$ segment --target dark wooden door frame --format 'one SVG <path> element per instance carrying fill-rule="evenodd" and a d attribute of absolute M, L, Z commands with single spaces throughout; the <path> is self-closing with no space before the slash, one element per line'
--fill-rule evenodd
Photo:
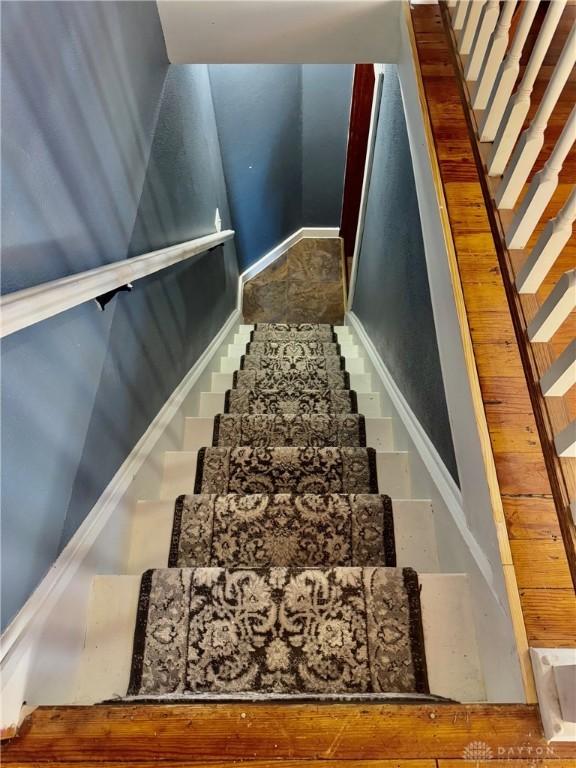
<path fill-rule="evenodd" d="M 369 136 L 374 91 L 376 80 L 373 64 L 357 64 L 355 67 L 348 139 L 340 234 L 344 242 L 344 253 L 346 269 L 346 283 L 348 288 L 350 282 L 350 274 L 358 225 Z"/>

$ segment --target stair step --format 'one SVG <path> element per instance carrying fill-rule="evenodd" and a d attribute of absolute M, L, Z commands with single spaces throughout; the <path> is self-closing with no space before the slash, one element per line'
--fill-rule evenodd
<path fill-rule="evenodd" d="M 225 411 L 225 393 L 219 392 L 202 392 L 200 396 L 199 416 L 204 417 L 212 417 Z M 377 417 L 381 417 L 380 393 L 376 392 L 357 392 L 358 412 L 362 414 L 367 418 Z"/>
<path fill-rule="evenodd" d="M 353 358 L 362 357 L 359 347 L 350 341 L 339 342 L 339 352 L 336 352 L 336 345 L 334 345 L 334 353 L 339 354 L 347 358 Z M 230 357 L 239 357 L 247 353 L 247 347 L 249 340 L 244 343 L 234 343 L 228 345 L 226 354 Z M 252 349 L 253 353 L 257 351 L 258 347 Z"/>
<path fill-rule="evenodd" d="M 187 417 L 185 420 L 183 450 L 196 450 L 213 444 L 214 426 L 214 417 Z M 394 451 L 393 419 L 389 417 L 381 418 L 365 418 L 364 423 L 366 438 L 366 445 L 375 448 L 380 451 Z M 281 424 L 290 419 L 297 419 L 302 420 L 301 416 L 296 415 L 286 416 L 277 415 L 267 417 Z M 301 441 L 293 441 L 292 444 L 303 445 L 308 444 Z M 244 440 L 243 445 L 251 444 Z M 252 418 L 238 416 L 237 418 Z M 269 434 L 268 430 L 263 434 Z"/>
<path fill-rule="evenodd" d="M 193 494 L 195 490 L 195 485 L 198 451 L 170 451 L 165 453 L 163 476 L 160 493 L 160 499 L 174 499 L 181 494 Z M 387 494 L 393 498 L 411 498 L 411 490 L 409 456 L 408 452 L 384 452 L 376 451 L 376 472 L 378 488 L 378 492 Z"/>
<path fill-rule="evenodd" d="M 162 568 L 168 566 L 174 517 L 175 501 L 171 499 L 164 501 L 141 501 L 135 505 L 131 518 L 129 536 L 129 548 L 126 566 L 126 573 L 139 574 L 150 568 Z M 393 499 L 392 504 L 397 566 L 402 567 L 413 567 L 418 571 L 433 573 L 439 570 L 432 505 L 429 500 L 415 500 Z"/>
<path fill-rule="evenodd" d="M 341 387 L 350 389 L 360 393 L 367 393 L 372 391 L 372 379 L 371 374 L 366 373 L 360 374 L 351 373 L 349 377 L 350 382 L 349 387 Z M 228 390 L 234 388 L 234 373 L 221 373 L 217 372 L 212 374 L 211 387 L 213 392 L 225 393 Z M 323 386 L 315 387 L 308 387 L 302 386 L 301 389 L 327 388 Z M 259 388 L 274 388 L 273 386 L 265 387 L 263 386 Z M 251 373 L 247 371 L 241 373 L 246 374 Z"/>
<path fill-rule="evenodd" d="M 459 574 L 419 574 L 422 621 L 430 693 L 464 702 L 481 701 L 485 698 L 478 658 L 467 576 Z M 134 636 L 141 581 L 141 576 L 97 576 L 93 581 L 90 599 L 85 645 L 76 686 L 75 704 L 89 704 L 125 696 L 129 686 Z"/>
<path fill-rule="evenodd" d="M 240 342 L 243 343 L 250 340 L 251 334 L 256 328 L 253 326 L 249 326 L 241 325 L 237 331 L 234 338 Z M 339 341 L 353 341 L 354 337 L 349 327 L 347 326 L 334 326 L 334 331 Z"/>
<path fill-rule="evenodd" d="M 236 357 L 222 357 L 220 363 L 220 373 L 233 373 L 241 368 L 242 358 L 245 356 L 238 356 Z M 366 372 L 364 360 L 358 357 L 345 358 L 344 369 L 350 373 L 361 374 Z"/>

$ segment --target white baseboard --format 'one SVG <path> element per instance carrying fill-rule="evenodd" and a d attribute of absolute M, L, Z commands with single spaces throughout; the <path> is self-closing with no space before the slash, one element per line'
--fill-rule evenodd
<path fill-rule="evenodd" d="M 293 246 L 301 240 L 305 238 L 339 238 L 339 227 L 304 227 L 297 230 L 282 242 L 277 245 L 239 275 L 238 302 L 238 309 L 241 313 L 242 307 L 242 302 L 243 288 L 246 282 L 255 277 L 281 257 Z"/>
<path fill-rule="evenodd" d="M 157 468 L 162 462 L 162 454 L 168 444 L 179 443 L 183 430 L 184 416 L 183 407 L 203 374 L 210 371 L 213 360 L 215 371 L 222 350 L 241 318 L 236 309 L 191 369 L 176 388 L 123 463 L 83 522 L 63 550 L 45 577 L 0 637 L 0 671 L 2 679 L 2 729 L 16 724 L 23 701 L 29 700 L 30 685 L 37 689 L 46 674 L 54 678 L 53 665 L 62 665 L 61 676 L 74 673 L 74 656 L 79 652 L 78 639 L 83 637 L 85 608 L 92 575 L 113 572 L 123 553 L 123 524 L 120 519 L 134 502 L 134 485 L 139 489 L 155 484 Z M 46 635 L 57 637 L 62 649 L 46 648 Z M 68 682 L 55 680 L 56 688 L 64 690 Z M 40 671 L 39 676 L 30 674 L 32 667 Z M 45 654 L 53 654 L 48 665 Z M 53 683 L 47 682 L 44 687 L 50 688 Z M 144 473 L 155 477 L 142 478 Z M 44 654 L 44 666 L 40 661 Z"/>
<path fill-rule="evenodd" d="M 476 632 L 488 701 L 504 703 L 525 701 L 519 658 L 521 647 L 517 641 L 510 618 L 510 608 L 503 598 L 499 583 L 499 560 L 493 562 L 479 542 L 468 524 L 465 501 L 462 494 L 432 442 L 406 400 L 367 334 L 361 322 L 353 312 L 347 312 L 346 319 L 366 355 L 365 363 L 373 375 L 373 389 L 380 393 L 381 400 L 389 402 L 389 415 L 395 419 L 394 434 L 399 446 L 410 452 L 412 480 L 422 498 L 430 498 L 433 508 L 441 571 L 467 573 L 471 591 Z M 468 496 L 468 509 L 482 510 L 477 500 Z M 481 465 L 467 468 L 468 473 L 483 470 Z"/>
<path fill-rule="evenodd" d="M 466 522 L 461 491 L 446 466 L 433 443 L 409 405 L 355 313 L 348 311 L 345 316 L 356 333 L 381 381 L 401 421 L 425 466 L 431 478 L 469 549 L 479 569 L 489 585 L 493 584 L 493 569 Z M 494 597 L 499 601 L 498 595 L 494 592 Z"/>

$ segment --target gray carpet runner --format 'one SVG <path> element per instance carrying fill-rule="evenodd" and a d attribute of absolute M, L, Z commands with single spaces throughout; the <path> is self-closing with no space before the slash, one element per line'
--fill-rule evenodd
<path fill-rule="evenodd" d="M 251 355 L 285 357 L 331 356 L 330 355 L 340 356 L 341 352 L 339 344 L 330 342 L 316 341 L 303 341 L 294 340 L 290 341 L 274 341 L 252 342 L 248 343 L 246 349 L 246 353 Z"/>
<path fill-rule="evenodd" d="M 257 323 L 250 337 L 251 341 L 291 341 L 295 340 L 302 341 L 322 341 L 337 342 L 337 336 L 332 325 L 324 324 L 283 324 Z"/>
<path fill-rule="evenodd" d="M 374 449 L 357 447 L 349 448 L 281 447 L 254 448 L 250 447 L 230 448 L 206 447 L 198 452 L 195 486 L 195 493 L 238 494 L 267 493 L 378 493 L 376 466 L 376 455 Z"/>
<path fill-rule="evenodd" d="M 312 356 L 264 356 L 251 353 L 247 355 L 242 356 L 240 362 L 240 370 L 268 370 L 279 371 L 288 373 L 293 371 L 306 372 L 319 370 L 330 371 L 345 371 L 345 357 L 334 355 Z"/>
<path fill-rule="evenodd" d="M 287 494 L 220 495 L 200 494 L 179 497 L 176 502 L 168 566 L 174 567 L 218 566 L 227 567 L 297 566 L 304 567 L 351 566 L 357 563 L 374 566 L 396 566 L 392 504 L 389 497 L 376 494 L 341 495 Z"/>
<path fill-rule="evenodd" d="M 336 390 L 341 389 L 348 390 L 350 386 L 350 376 L 348 372 L 339 370 L 308 370 L 304 371 L 294 370 L 286 371 L 265 369 L 267 370 L 236 370 L 233 376 L 233 388 L 254 390 L 263 389 L 275 389 L 289 397 L 296 395 L 303 390 L 323 389 Z"/>
<path fill-rule="evenodd" d="M 226 393 L 224 412 L 214 419 L 213 445 L 199 450 L 193 495 L 180 496 L 175 503 L 168 568 L 148 571 L 142 576 L 128 699 L 179 700 L 270 697 L 283 698 L 416 697 L 428 694 L 418 575 L 413 570 L 396 568 L 392 501 L 378 490 L 375 450 L 366 446 L 366 431 L 332 325 L 303 324 L 257 324 L 233 379 L 233 388 Z"/>
<path fill-rule="evenodd" d="M 414 570 L 371 567 L 230 569 L 212 568 L 160 569 L 146 572 L 142 579 L 129 695 L 144 697 L 184 696 L 202 693 L 337 694 L 427 692 L 427 687 L 422 645 L 418 578 Z"/>
<path fill-rule="evenodd" d="M 221 414 L 216 416 L 214 421 L 213 446 L 220 447 L 267 447 L 295 446 L 306 447 L 366 447 L 365 419 L 362 415 L 354 414 L 333 415 L 315 414 L 294 414 Z"/>
<path fill-rule="evenodd" d="M 319 389 L 303 390 L 298 393 L 288 396 L 281 390 L 277 389 L 239 390 L 233 389 L 226 392 L 225 397 L 224 412 L 238 414 L 345 414 L 358 412 L 357 395 L 354 390 L 339 390 Z"/>

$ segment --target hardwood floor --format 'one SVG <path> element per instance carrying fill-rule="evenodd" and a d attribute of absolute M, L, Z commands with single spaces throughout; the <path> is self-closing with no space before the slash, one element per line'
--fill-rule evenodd
<path fill-rule="evenodd" d="M 347 768 L 373 765 L 379 768 L 432 768 L 437 760 L 445 761 L 442 768 L 448 768 L 451 760 L 460 761 L 471 742 L 482 742 L 494 757 L 540 757 L 557 768 L 575 764 L 576 752 L 574 745 L 558 744 L 548 747 L 541 734 L 537 707 L 522 705 L 372 705 L 364 706 L 341 704 L 262 705 L 246 703 L 213 705 L 108 705 L 88 707 L 40 708 L 26 721 L 19 737 L 4 748 L 3 759 L 5 765 L 64 765 L 125 764 L 200 765 L 228 766 L 244 760 L 253 768 L 279 764 L 283 768 L 291 768 L 297 759 L 307 761 L 302 765 L 331 768 L 343 760 Z"/>
<path fill-rule="evenodd" d="M 525 337 L 509 301 L 511 279 L 499 242 L 498 224 L 491 216 L 491 209 L 487 206 L 482 165 L 471 138 L 468 109 L 457 75 L 455 59 L 440 5 L 416 5 L 411 10 L 422 81 L 447 209 L 483 403 L 510 547 L 511 562 L 519 589 L 522 614 L 529 645 L 575 645 L 576 603 L 566 548 L 574 552 L 572 532 L 556 511 L 566 503 L 564 490 L 554 483 L 550 456 L 545 456 L 541 439 L 547 435 L 541 414 L 534 407 L 534 393 L 526 380 L 527 350 L 520 351 Z M 558 534 L 564 528 L 564 543 Z"/>

